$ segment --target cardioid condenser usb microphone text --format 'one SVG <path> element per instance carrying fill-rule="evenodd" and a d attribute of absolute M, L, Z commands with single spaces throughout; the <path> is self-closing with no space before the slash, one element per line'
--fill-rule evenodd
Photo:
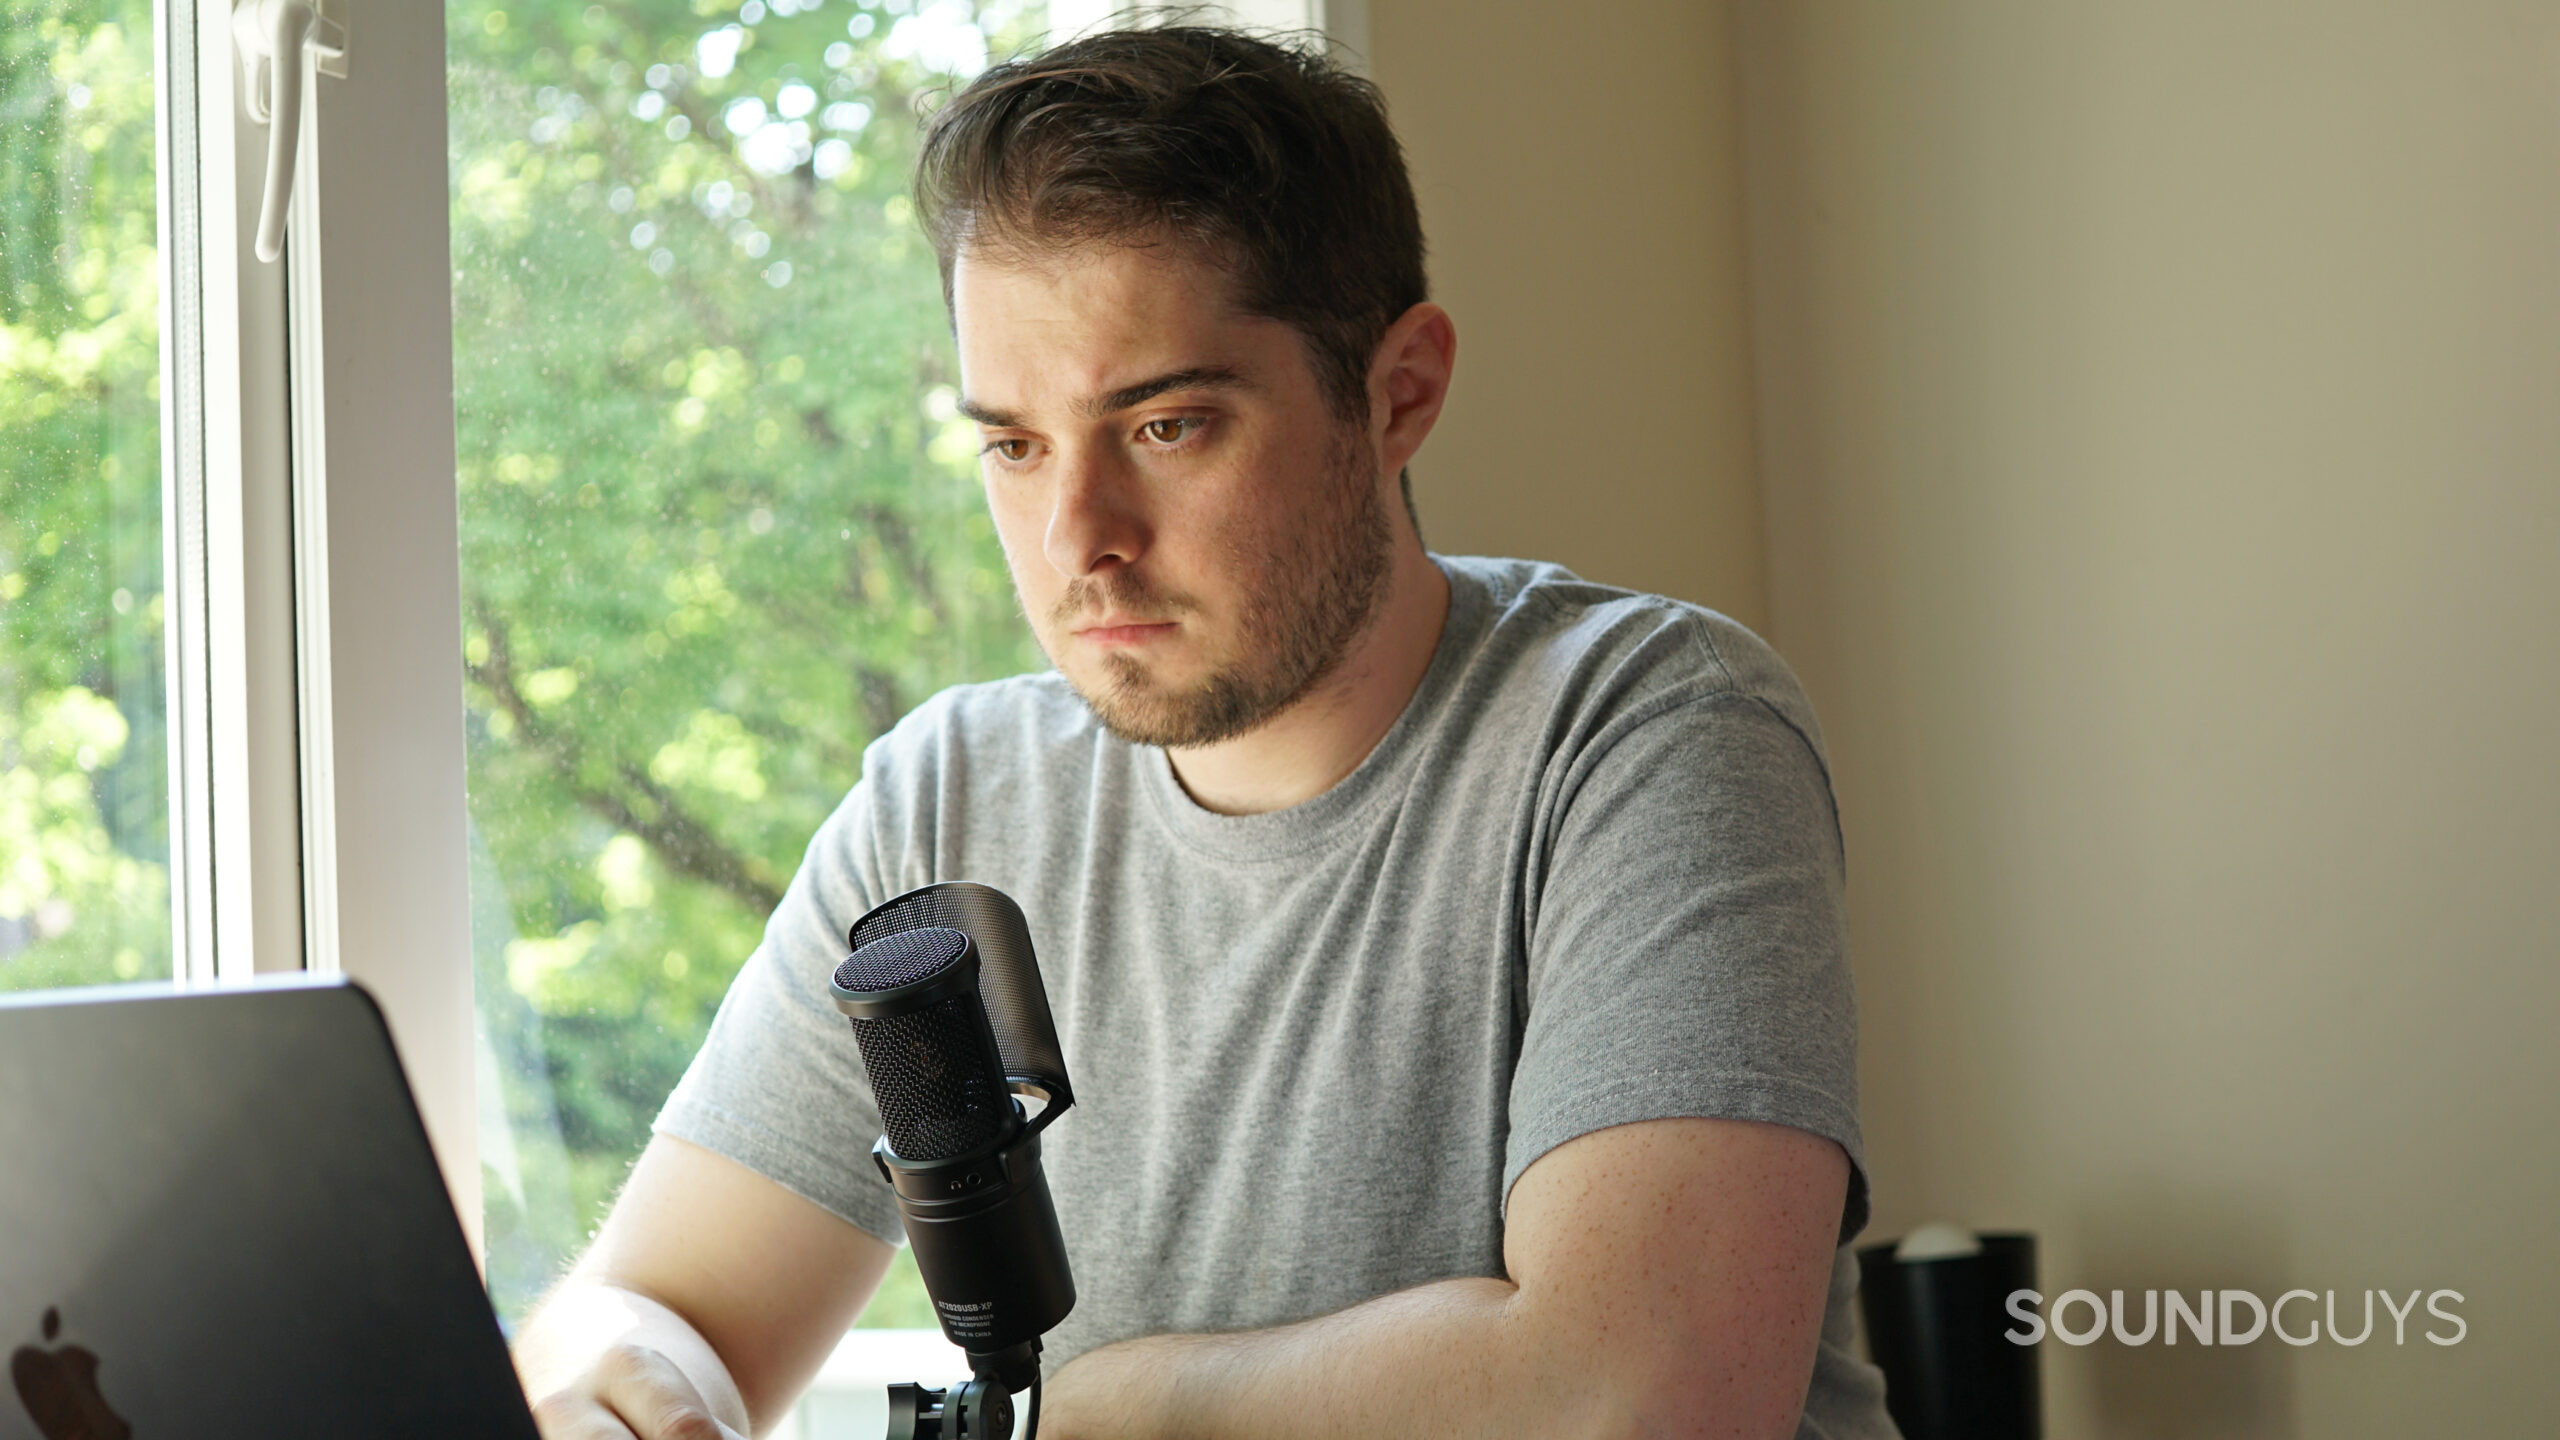
<path fill-rule="evenodd" d="M 975 1378 L 947 1393 L 910 1385 L 891 1386 L 889 1440 L 985 1440 L 1012 1435 L 1011 1393 L 1030 1388 L 1032 1427 L 1038 1417 L 1040 1338 L 1071 1311 L 1076 1296 L 1059 1225 L 1039 1160 L 1039 1134 L 1072 1104 L 1071 1090 L 1024 918 L 1010 898 L 982 884 L 950 883 L 910 892 L 863 916 L 848 935 L 852 950 L 832 976 L 831 997 L 849 1019 L 884 1127 L 872 1158 L 893 1189 L 906 1234 L 946 1337 L 965 1351 Z M 1037 1113 L 1026 1113 L 1020 1099 L 1038 1100 Z"/>

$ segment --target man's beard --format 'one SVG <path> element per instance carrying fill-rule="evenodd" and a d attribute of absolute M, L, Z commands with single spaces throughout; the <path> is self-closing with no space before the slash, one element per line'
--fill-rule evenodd
<path fill-rule="evenodd" d="M 1232 572 L 1247 577 L 1237 650 L 1196 685 L 1174 691 L 1153 677 L 1145 661 L 1125 653 L 1105 654 L 1099 692 L 1068 676 L 1104 728 L 1126 743 L 1180 748 L 1209 745 L 1245 734 L 1294 704 L 1332 673 L 1373 618 L 1386 588 L 1392 557 L 1392 529 L 1369 452 L 1358 429 L 1345 427 L 1307 519 L 1283 537 L 1249 537 L 1222 557 Z M 1120 570 L 1100 579 L 1078 577 L 1070 582 L 1049 618 L 1062 635 L 1079 617 L 1094 613 L 1169 617 L 1198 610 L 1187 597 L 1159 593 L 1134 571 Z"/>

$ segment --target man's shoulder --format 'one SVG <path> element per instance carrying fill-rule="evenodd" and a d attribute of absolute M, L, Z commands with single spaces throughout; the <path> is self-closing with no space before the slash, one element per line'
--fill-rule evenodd
<path fill-rule="evenodd" d="M 1738 621 L 1711 608 L 1680 599 L 1589 581 L 1552 562 L 1474 557 L 1442 557 L 1454 581 L 1472 585 L 1489 605 L 1481 642 L 1487 662 L 1510 683 L 1561 689 L 1589 704 L 1628 714 L 1695 701 L 1746 700 L 1765 704 L 1821 750 L 1812 707 L 1794 673 L 1767 642 Z"/>

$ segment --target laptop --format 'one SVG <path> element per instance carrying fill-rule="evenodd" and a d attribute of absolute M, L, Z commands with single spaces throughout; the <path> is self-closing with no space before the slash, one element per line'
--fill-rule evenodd
<path fill-rule="evenodd" d="M 0 997 L 0 1350 L 8 1353 L 8 1385 L 0 1390 L 0 1440 L 179 1440 L 183 1437 L 483 1437 L 537 1440 L 534 1426 L 378 1009 L 361 988 L 339 979 L 296 978 L 212 991 L 143 986 Z"/>

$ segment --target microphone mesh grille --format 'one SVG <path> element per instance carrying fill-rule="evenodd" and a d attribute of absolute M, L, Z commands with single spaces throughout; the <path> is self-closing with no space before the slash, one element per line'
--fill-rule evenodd
<path fill-rule="evenodd" d="M 983 1003 L 1008 1073 L 1037 1081 L 1059 1103 L 1072 1103 L 1068 1075 L 1025 917 L 1016 903 L 997 889 L 970 882 L 943 882 L 904 894 L 867 913 L 852 927 L 847 941 L 855 951 L 888 935 L 923 928 L 953 928 L 968 935 L 982 962 L 980 982 Z"/>
<path fill-rule="evenodd" d="M 861 946 L 841 963 L 834 976 L 837 987 L 860 994 L 888 991 L 927 978 L 960 959 L 969 943 L 961 931 L 945 928 L 923 928 L 896 933 Z"/>
<path fill-rule="evenodd" d="M 915 1011 L 883 1019 L 850 1019 L 892 1152 L 908 1161 L 931 1162 L 965 1155 L 998 1139 L 1014 1114 L 997 1051 L 982 1020 L 975 991 L 950 996 Z"/>

